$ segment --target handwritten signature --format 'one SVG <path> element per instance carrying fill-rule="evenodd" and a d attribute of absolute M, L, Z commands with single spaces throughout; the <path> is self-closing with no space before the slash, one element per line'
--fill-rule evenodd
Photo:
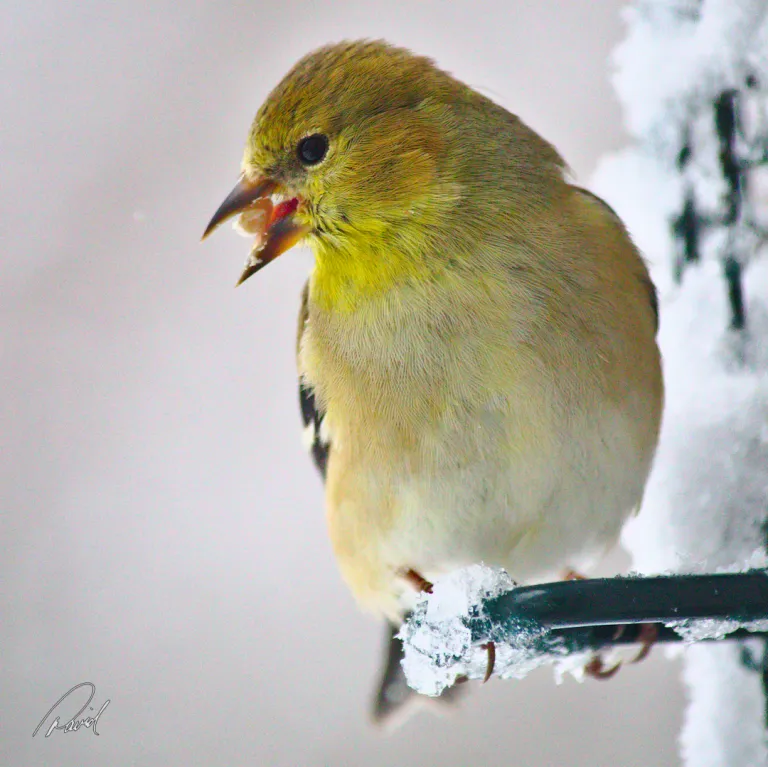
<path fill-rule="evenodd" d="M 54 730 L 61 730 L 66 733 L 78 731 L 81 727 L 90 728 L 95 735 L 100 735 L 96 726 L 100 717 L 111 701 L 107 699 L 95 716 L 89 716 L 81 719 L 77 718 L 89 707 L 91 711 L 95 710 L 90 705 L 96 691 L 95 685 L 89 682 L 84 682 L 74 686 L 68 691 L 49 709 L 36 728 L 32 735 L 33 738 L 61 703 L 79 688 L 90 687 L 90 695 L 85 703 L 77 713 L 68 721 L 64 725 L 60 724 L 60 717 L 57 715 L 45 733 L 46 738 L 50 736 Z"/>

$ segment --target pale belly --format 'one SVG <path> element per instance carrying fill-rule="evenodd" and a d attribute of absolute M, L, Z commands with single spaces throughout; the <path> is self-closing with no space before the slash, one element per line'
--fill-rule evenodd
<path fill-rule="evenodd" d="M 639 506 L 650 460 L 638 450 L 631 423 L 616 412 L 570 419 L 570 430 L 515 438 L 515 429 L 504 423 L 504 414 L 496 413 L 497 424 L 483 430 L 475 445 L 458 442 L 456 433 L 430 438 L 427 461 L 382 461 L 371 444 L 369 450 L 339 451 L 328 468 L 328 519 L 331 537 L 343 575 L 363 606 L 395 619 L 412 605 L 416 592 L 401 575 L 411 568 L 430 581 L 455 568 L 479 562 L 505 567 L 518 583 L 555 579 L 567 568 L 583 569 L 615 542 L 626 518 Z"/>

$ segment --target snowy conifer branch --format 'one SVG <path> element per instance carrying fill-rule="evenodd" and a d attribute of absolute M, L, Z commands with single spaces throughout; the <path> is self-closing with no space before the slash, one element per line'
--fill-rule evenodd
<path fill-rule="evenodd" d="M 577 667 L 584 664 L 583 654 L 636 642 L 640 623 L 659 624 L 659 641 L 698 641 L 766 634 L 768 630 L 768 574 L 764 569 L 730 574 L 616 578 L 559 582 L 516 588 L 504 571 L 475 565 L 456 572 L 435 584 L 431 595 L 424 595 L 401 632 L 405 649 L 404 666 L 409 683 L 420 692 L 436 695 L 460 677 L 483 678 L 487 668 L 487 653 L 483 648 L 489 641 L 495 642 L 496 674 L 502 678 L 520 677 L 546 662 Z"/>
<path fill-rule="evenodd" d="M 678 256 L 674 271 L 675 277 L 680 282 L 685 265 L 700 261 L 702 244 L 707 236 L 722 234 L 718 255 L 722 262 L 730 310 L 730 328 L 740 330 L 746 326 L 746 313 L 743 295 L 743 267 L 766 242 L 765 228 L 757 222 L 749 199 L 750 172 L 768 163 L 768 138 L 764 133 L 751 137 L 747 133 L 742 114 L 745 95 L 756 88 L 758 82 L 753 74 L 744 77 L 743 90 L 728 88 L 715 95 L 711 104 L 700 106 L 683 125 L 682 132 L 685 138 L 677 157 L 677 166 L 682 179 L 684 194 L 679 213 L 669 222 L 678 241 Z M 712 209 L 705 213 L 696 188 L 701 186 L 699 177 L 687 170 L 698 160 L 690 138 L 700 122 L 711 120 L 714 128 L 716 165 L 722 190 Z"/>
<path fill-rule="evenodd" d="M 768 261 L 763 257 L 767 231 L 768 87 L 768 0 L 633 0 L 625 12 L 628 34 L 615 53 L 615 84 L 634 145 L 603 159 L 591 185 L 623 218 L 650 264 L 662 307 L 659 340 L 665 366 L 666 404 L 662 437 L 641 513 L 628 523 L 622 538 L 637 570 L 647 573 L 734 570 L 766 566 L 765 526 L 768 502 Z M 726 767 L 768 764 L 768 678 L 763 660 L 767 643 L 761 638 L 736 642 L 696 643 L 685 652 L 683 676 L 688 697 L 681 738 L 681 762 L 688 767 Z"/>

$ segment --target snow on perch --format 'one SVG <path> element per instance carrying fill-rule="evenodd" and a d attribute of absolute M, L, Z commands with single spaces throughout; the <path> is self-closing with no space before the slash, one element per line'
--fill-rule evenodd
<path fill-rule="evenodd" d="M 485 678 L 491 668 L 499 678 L 521 677 L 544 663 L 554 664 L 557 681 L 568 671 L 581 680 L 599 655 L 601 668 L 615 668 L 623 661 L 618 648 L 644 642 L 648 622 L 656 624 L 655 641 L 681 643 L 729 637 L 742 642 L 756 632 L 768 638 L 768 570 L 761 567 L 742 572 L 592 579 L 514 586 L 506 571 L 479 565 L 458 570 L 435 582 L 431 595 L 423 594 L 400 632 L 405 648 L 404 672 L 410 685 L 424 694 L 437 695 L 461 678 Z M 635 648 L 630 657 L 638 657 Z"/>
<path fill-rule="evenodd" d="M 516 585 L 503 569 L 474 565 L 453 572 L 434 583 L 432 594 L 422 594 L 409 620 L 403 627 L 399 635 L 405 644 L 403 666 L 409 686 L 421 693 L 435 697 L 461 677 L 482 679 L 487 671 L 488 653 L 479 645 L 493 637 L 488 628 L 484 607 L 486 601 L 513 590 Z M 527 621 L 521 622 L 514 641 L 499 646 L 496 651 L 495 673 L 503 677 L 524 675 L 545 661 L 535 647 L 537 641 L 549 632 L 542 626 Z M 485 635 L 479 638 L 477 634 L 485 629 Z"/>

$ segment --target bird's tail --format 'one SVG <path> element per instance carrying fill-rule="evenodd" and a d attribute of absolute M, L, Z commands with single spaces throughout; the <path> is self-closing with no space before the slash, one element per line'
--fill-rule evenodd
<path fill-rule="evenodd" d="M 425 707 L 435 713 L 441 713 L 452 707 L 463 695 L 464 691 L 459 684 L 447 689 L 438 697 L 434 698 L 417 693 L 408 686 L 401 663 L 403 656 L 402 641 L 396 637 L 400 628 L 388 624 L 386 633 L 385 660 L 372 712 L 374 723 L 388 729 L 393 729 L 401 724 L 420 707 Z"/>

